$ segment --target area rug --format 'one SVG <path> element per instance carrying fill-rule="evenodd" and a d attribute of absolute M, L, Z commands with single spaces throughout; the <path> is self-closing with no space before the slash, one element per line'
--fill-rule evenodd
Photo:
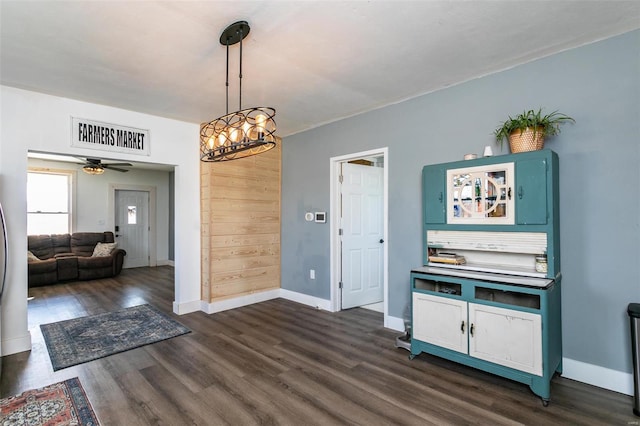
<path fill-rule="evenodd" d="M 0 400 L 0 425 L 27 425 L 31 426 L 50 425 L 100 425 L 82 387 L 78 378 L 73 378 L 38 389 L 27 391 L 19 395 Z"/>
<path fill-rule="evenodd" d="M 119 311 L 40 325 L 46 344 L 54 371 L 101 358 L 114 354 L 189 333 L 189 329 L 149 305 L 145 304 L 124 309 Z"/>

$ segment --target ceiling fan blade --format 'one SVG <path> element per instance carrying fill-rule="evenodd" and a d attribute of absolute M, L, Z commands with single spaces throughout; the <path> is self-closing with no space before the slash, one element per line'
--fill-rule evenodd
<path fill-rule="evenodd" d="M 129 170 L 119 168 L 115 167 L 110 166 L 112 165 L 106 164 L 102 164 L 102 167 L 106 169 L 112 170 L 120 172 L 128 172 Z"/>
<path fill-rule="evenodd" d="M 103 166 L 132 166 L 132 164 L 128 163 L 110 163 L 104 164 L 103 162 Z"/>

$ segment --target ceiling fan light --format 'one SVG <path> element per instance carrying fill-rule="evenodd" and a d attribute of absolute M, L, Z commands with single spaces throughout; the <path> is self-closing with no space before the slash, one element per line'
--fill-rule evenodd
<path fill-rule="evenodd" d="M 99 175 L 104 173 L 104 168 L 100 165 L 86 165 L 82 167 L 82 170 L 86 173 L 92 175 Z"/>

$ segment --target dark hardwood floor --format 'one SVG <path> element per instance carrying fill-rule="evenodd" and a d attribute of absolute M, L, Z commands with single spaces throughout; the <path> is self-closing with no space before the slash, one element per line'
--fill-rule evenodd
<path fill-rule="evenodd" d="M 173 288 L 173 267 L 126 269 L 118 278 L 56 285 L 30 289 L 29 324 L 33 342 L 33 351 L 4 357 L 0 395 L 4 397 L 78 376 L 102 425 L 219 425 L 281 424 L 285 425 L 382 424 L 425 424 L 638 425 L 640 418 L 632 415 L 632 398 L 560 377 L 553 379 L 550 405 L 545 408 L 527 386 L 424 354 L 413 360 L 408 360 L 408 351 L 394 348 L 394 340 L 398 333 L 382 327 L 382 314 L 361 309 L 330 313 L 280 299 L 211 315 L 200 312 L 179 316 L 172 314 Z M 54 372 L 39 328 L 40 324 L 111 311 L 148 302 L 193 330 L 189 334 Z"/>

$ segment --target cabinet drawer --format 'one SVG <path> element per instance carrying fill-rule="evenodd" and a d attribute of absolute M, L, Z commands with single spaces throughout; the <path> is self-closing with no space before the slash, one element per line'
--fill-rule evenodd
<path fill-rule="evenodd" d="M 475 287 L 475 299 L 480 300 L 484 300 L 513 306 L 530 308 L 535 309 L 540 309 L 540 296 L 536 294 L 532 294 L 482 287 Z"/>
<path fill-rule="evenodd" d="M 461 284 L 456 283 L 444 282 L 429 279 L 421 278 L 414 278 L 413 283 L 414 289 L 446 294 L 451 295 L 460 296 L 462 293 L 462 288 Z"/>

